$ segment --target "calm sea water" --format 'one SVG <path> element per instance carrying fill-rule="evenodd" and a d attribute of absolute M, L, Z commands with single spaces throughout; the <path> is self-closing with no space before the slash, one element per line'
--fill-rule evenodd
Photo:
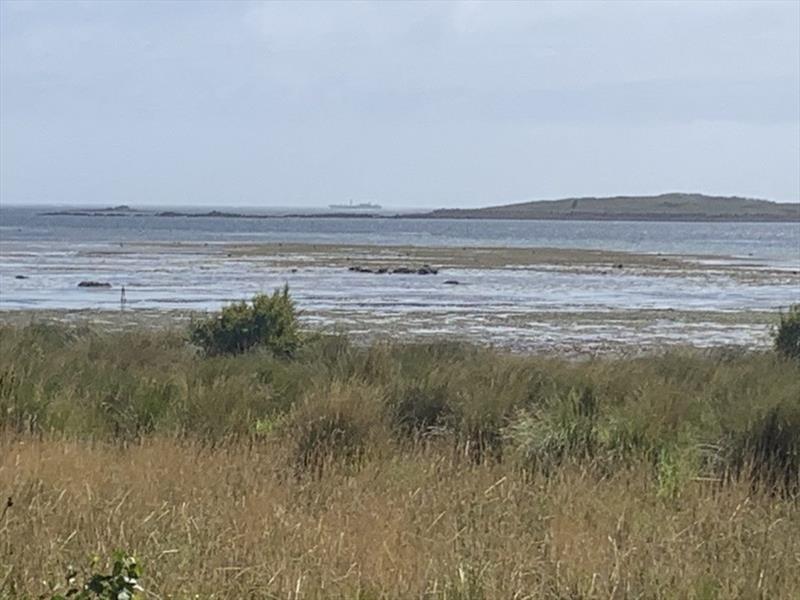
<path fill-rule="evenodd" d="M 126 242 L 147 241 L 170 242 L 291 242 L 437 246 L 507 246 L 571 248 L 617 250 L 650 253 L 692 254 L 743 257 L 769 262 L 796 265 L 800 264 L 800 223 L 697 223 L 651 222 L 543 221 L 329 218 L 280 218 L 276 219 L 125 217 L 40 216 L 46 208 L 0 207 L 0 240 L 38 242 Z M 252 208 L 239 211 L 255 212 Z M 196 209 L 204 213 L 208 208 Z"/>

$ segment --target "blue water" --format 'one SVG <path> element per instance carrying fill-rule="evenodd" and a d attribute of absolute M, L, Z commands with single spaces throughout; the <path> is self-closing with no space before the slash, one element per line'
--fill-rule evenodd
<path fill-rule="evenodd" d="M 69 243 L 166 242 L 284 242 L 475 247 L 484 246 L 543 247 L 613 250 L 653 253 L 746 257 L 752 260 L 788 266 L 800 266 L 800 223 L 702 223 L 654 222 L 455 220 L 393 218 L 372 219 L 360 218 L 280 218 L 260 219 L 133 216 L 107 217 L 41 216 L 47 208 L 0 206 L 0 242 L 64 242 Z M 251 209 L 225 209 L 230 211 L 255 212 Z M 196 212 L 206 212 L 208 208 L 197 208 Z"/>

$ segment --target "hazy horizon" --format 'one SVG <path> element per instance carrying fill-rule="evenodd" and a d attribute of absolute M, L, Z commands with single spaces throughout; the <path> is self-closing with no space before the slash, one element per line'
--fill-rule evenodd
<path fill-rule="evenodd" d="M 390 209 L 473 207 L 586 196 L 655 195 L 676 191 L 792 202 L 800 200 L 800 3 L 795 2 L 341 3 L 26 2 L 0 2 L 0 202 L 9 205 L 276 207 L 317 208 L 348 201 L 379 203 Z"/>
<path fill-rule="evenodd" d="M 8 207 L 27 208 L 86 209 L 112 208 L 119 206 L 127 206 L 133 209 L 146 209 L 155 208 L 168 210 L 173 209 L 204 209 L 255 210 L 280 211 L 298 209 L 315 211 L 320 210 L 330 211 L 329 205 L 337 202 L 314 204 L 305 204 L 301 206 L 288 204 L 243 204 L 185 203 L 179 204 L 171 203 L 142 201 L 133 203 L 71 202 L 5 202 L 1 204 Z M 458 206 L 449 207 L 441 206 L 402 205 L 380 205 L 383 212 L 401 211 L 399 212 L 435 210 L 442 208 L 462 208 Z M 612 196 L 584 196 L 580 197 L 539 198 L 508 202 L 501 204 L 506 205 L 529 202 L 552 202 L 561 200 L 584 199 L 601 199 L 612 198 Z M 750 200 L 774 202 L 778 204 L 800 204 L 799 200 L 775 201 L 764 198 L 744 198 Z M 681 193 L 694 194 L 695 192 L 682 192 L 665 192 L 644 196 L 650 198 L 675 193 Z M 477 205 L 469 208 L 482 208 L 502 205 L 487 204 L 483 205 Z M 628 194 L 616 194 L 615 197 L 639 197 Z M 701 195 L 711 197 L 717 195 L 696 192 Z"/>

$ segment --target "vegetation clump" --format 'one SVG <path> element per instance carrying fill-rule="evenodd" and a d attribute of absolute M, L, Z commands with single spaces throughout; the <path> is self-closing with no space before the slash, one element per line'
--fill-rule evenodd
<path fill-rule="evenodd" d="M 219 314 L 199 321 L 193 321 L 190 327 L 190 337 L 192 342 L 204 350 L 208 355 L 239 354 L 258 346 L 266 348 L 278 355 L 290 356 L 298 349 L 301 341 L 295 304 L 289 294 L 288 285 L 281 290 L 276 290 L 272 295 L 260 294 L 254 296 L 250 302 L 233 303 L 223 308 Z"/>
<path fill-rule="evenodd" d="M 597 419 L 597 404 L 591 388 L 581 390 L 571 389 L 565 397 L 549 399 L 526 411 L 521 411 L 505 430 L 506 440 L 512 444 L 521 465 L 535 472 L 549 474 L 566 460 L 574 460 L 579 461 L 592 459 L 597 451 L 598 442 Z"/>
<path fill-rule="evenodd" d="M 774 343 L 775 349 L 778 353 L 787 358 L 800 360 L 800 303 L 790 307 L 786 314 L 781 314 L 780 321 L 774 336 Z"/>

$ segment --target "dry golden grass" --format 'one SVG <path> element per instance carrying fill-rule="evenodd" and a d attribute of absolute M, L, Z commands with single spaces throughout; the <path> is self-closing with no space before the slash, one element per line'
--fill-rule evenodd
<path fill-rule="evenodd" d="M 603 476 L 588 466 L 566 465 L 549 478 L 531 479 L 506 464 L 473 464 L 454 452 L 452 444 L 376 450 L 367 455 L 358 469 L 338 463 L 330 465 L 317 477 L 295 475 L 287 449 L 277 442 L 209 446 L 156 435 L 126 447 L 87 441 L 7 435 L 0 439 L 0 492 L 14 500 L 0 522 L 0 597 L 35 598 L 62 580 L 66 565 L 85 565 L 90 554 L 106 556 L 119 547 L 137 554 L 144 567 L 143 585 L 149 598 L 429 598 L 796 598 L 800 589 L 800 512 L 795 501 L 753 492 L 745 483 L 718 488 L 700 480 L 689 483 L 678 498 L 660 499 L 650 466 L 634 466 Z"/>

